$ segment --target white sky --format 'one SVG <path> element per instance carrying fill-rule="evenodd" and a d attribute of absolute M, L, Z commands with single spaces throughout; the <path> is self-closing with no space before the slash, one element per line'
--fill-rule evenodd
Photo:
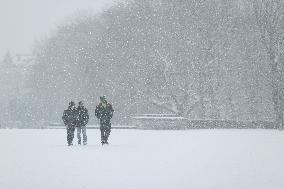
<path fill-rule="evenodd" d="M 59 23 L 64 21 L 67 17 L 83 11 L 92 11 L 97 12 L 110 5 L 113 0 L 0 0 L 0 61 L 8 50 L 13 54 L 22 53 L 31 53 L 32 48 L 35 40 L 40 39 L 48 35 L 50 31 L 54 30 Z"/>

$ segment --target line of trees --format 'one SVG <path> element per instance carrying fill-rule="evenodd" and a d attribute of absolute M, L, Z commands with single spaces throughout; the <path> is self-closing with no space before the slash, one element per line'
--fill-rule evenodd
<path fill-rule="evenodd" d="M 116 120 L 122 122 L 126 122 L 131 114 L 140 113 L 171 113 L 190 118 L 208 119 L 257 120 L 276 120 L 279 125 L 283 125 L 283 31 L 283 4 L 281 0 L 257 0 L 253 1 L 243 0 L 195 0 L 191 1 L 149 0 L 140 1 L 134 0 L 127 3 L 119 3 L 99 15 L 80 16 L 65 24 L 59 26 L 57 32 L 36 46 L 34 53 L 36 61 L 32 74 L 31 82 L 34 87 L 33 94 L 34 100 L 39 104 L 37 112 L 38 116 L 50 119 L 57 119 L 69 100 L 84 99 L 92 111 L 96 104 L 100 95 L 104 94 L 113 102 L 116 109 Z"/>

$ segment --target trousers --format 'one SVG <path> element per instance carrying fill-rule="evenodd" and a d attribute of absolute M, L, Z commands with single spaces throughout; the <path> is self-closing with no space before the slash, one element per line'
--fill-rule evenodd
<path fill-rule="evenodd" d="M 74 137 L 75 126 L 71 125 L 67 125 L 67 141 L 68 145 L 71 145 L 73 141 Z"/>
<path fill-rule="evenodd" d="M 81 132 L 83 136 L 83 143 L 86 144 L 87 144 L 87 137 L 86 130 L 86 126 L 78 126 L 77 128 L 77 132 L 78 144 L 81 144 Z"/>

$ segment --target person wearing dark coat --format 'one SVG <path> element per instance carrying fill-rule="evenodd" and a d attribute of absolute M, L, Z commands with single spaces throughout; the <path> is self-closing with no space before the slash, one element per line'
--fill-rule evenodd
<path fill-rule="evenodd" d="M 73 141 L 75 128 L 76 124 L 77 117 L 77 113 L 76 109 L 75 104 L 72 100 L 69 104 L 69 105 L 68 109 L 64 110 L 63 114 L 62 119 L 67 130 L 67 140 L 68 146 L 69 146 L 73 145 Z"/>
<path fill-rule="evenodd" d="M 78 144 L 81 145 L 81 132 L 83 135 L 83 144 L 86 145 L 87 145 L 87 141 L 86 126 L 88 122 L 89 118 L 89 116 L 87 108 L 85 108 L 82 101 L 80 101 L 77 110 L 77 122 L 76 126 L 77 128 L 77 132 Z"/>
<path fill-rule="evenodd" d="M 101 140 L 102 145 L 107 144 L 108 144 L 108 140 L 111 130 L 111 123 L 110 121 L 113 115 L 114 110 L 111 104 L 107 102 L 105 96 L 101 96 L 103 97 L 100 97 L 100 103 L 96 106 L 95 115 L 100 121 Z"/>

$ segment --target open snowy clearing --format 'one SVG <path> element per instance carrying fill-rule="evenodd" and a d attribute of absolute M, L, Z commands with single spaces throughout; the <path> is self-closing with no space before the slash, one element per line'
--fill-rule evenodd
<path fill-rule="evenodd" d="M 110 146 L 101 146 L 99 142 L 99 130 L 88 130 L 88 146 L 78 146 L 75 139 L 73 147 L 66 146 L 66 136 L 65 130 L 2 130 L 0 132 L 0 189 L 7 189 L 105 189 L 166 189 L 258 189 L 284 189 L 284 177 L 283 173 L 284 167 L 284 133 L 276 130 L 198 130 L 176 131 L 124 130 L 113 130 L 110 137 Z"/>

